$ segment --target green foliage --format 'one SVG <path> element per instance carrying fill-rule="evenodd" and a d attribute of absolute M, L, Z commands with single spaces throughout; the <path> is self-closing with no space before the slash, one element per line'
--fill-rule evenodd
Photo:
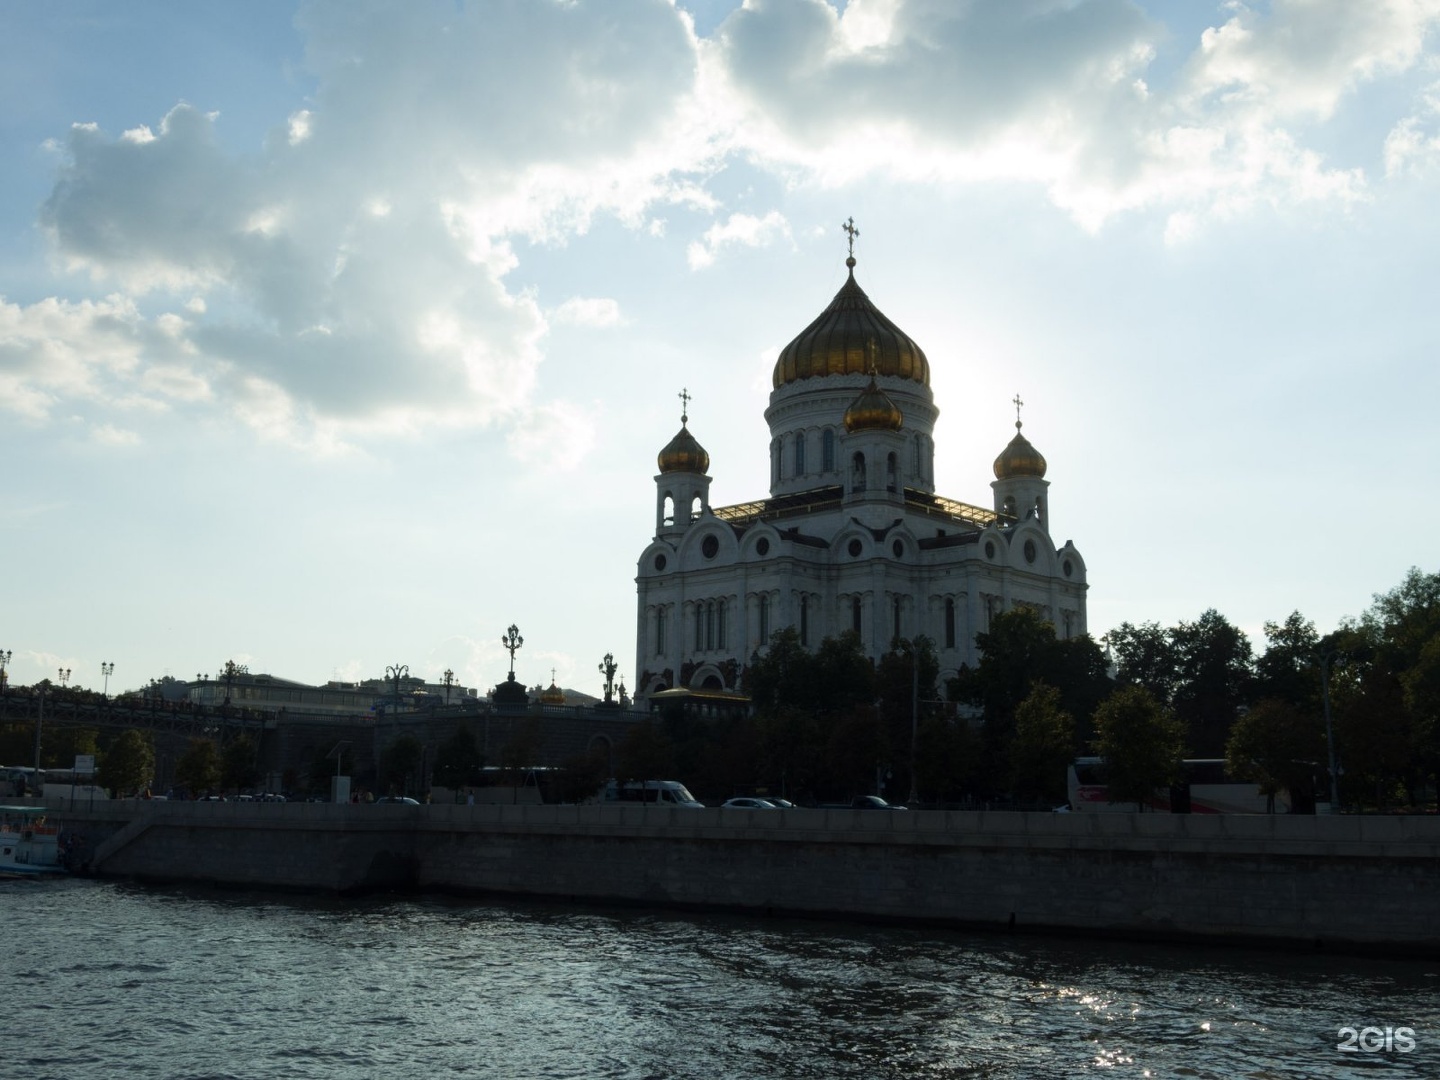
<path fill-rule="evenodd" d="M 1190 751 L 1197 757 L 1218 757 L 1222 755 L 1229 731 L 1241 708 L 1249 702 L 1253 671 L 1252 650 L 1247 636 L 1213 609 L 1209 609 L 1194 623 L 1181 623 L 1171 632 L 1179 663 L 1179 678 L 1172 701 L 1176 716 L 1187 729 Z"/>
<path fill-rule="evenodd" d="M 636 723 L 628 732 L 616 750 L 616 778 L 622 782 L 630 780 L 673 779 L 675 771 L 674 746 L 654 718 L 647 718 Z"/>
<path fill-rule="evenodd" d="M 508 736 L 498 750 L 498 764 L 507 772 L 510 783 L 520 783 L 520 774 L 542 762 L 544 753 L 545 735 L 539 717 L 528 716 L 513 724 Z"/>
<path fill-rule="evenodd" d="M 1138 803 L 1143 809 L 1157 792 L 1170 787 L 1180 780 L 1184 733 L 1183 728 L 1171 711 L 1159 702 L 1144 687 L 1132 686 L 1119 689 L 1098 708 L 1095 719 L 1097 731 L 1096 751 L 1104 758 L 1109 800 L 1113 803 Z"/>
<path fill-rule="evenodd" d="M 1283 791 L 1301 792 L 1312 784 L 1317 764 L 1324 760 L 1325 751 L 1323 727 L 1315 713 L 1307 714 L 1279 698 L 1267 698 L 1245 712 L 1233 726 L 1226 747 L 1227 770 L 1234 776 L 1254 781 L 1267 797 L 1267 809 L 1274 813 L 1274 796 Z"/>
<path fill-rule="evenodd" d="M 391 793 L 400 794 L 419 790 L 417 775 L 424 753 L 423 745 L 414 735 L 405 734 L 397 737 L 384 750 L 381 766 L 381 779 Z"/>
<path fill-rule="evenodd" d="M 1319 715 L 1321 689 L 1319 672 L 1320 640 L 1314 624 L 1295 610 L 1282 623 L 1266 622 L 1263 629 L 1267 640 L 1266 650 L 1255 662 L 1255 677 L 1254 692 L 1257 700 L 1272 699 L 1286 702 L 1297 710 Z"/>
<path fill-rule="evenodd" d="M 1016 712 L 1016 732 L 1010 755 L 1012 792 L 1024 798 L 1043 799 L 1056 804 L 1066 799 L 1066 769 L 1075 756 L 1075 719 L 1061 707 L 1059 689 L 1037 682 Z"/>
<path fill-rule="evenodd" d="M 257 764 L 257 746 L 249 735 L 242 735 L 231 742 L 223 749 L 221 757 L 221 772 L 222 784 L 227 790 L 238 791 L 253 787 L 259 782 L 261 774 Z"/>
<path fill-rule="evenodd" d="M 137 794 L 147 789 L 154 779 L 154 749 L 148 734 L 135 729 L 127 729 L 118 736 L 105 751 L 98 764 L 98 783 L 118 795 Z"/>
<path fill-rule="evenodd" d="M 213 740 L 198 738 L 191 739 L 185 751 L 175 763 L 176 780 L 194 796 L 210 793 L 219 787 L 221 780 L 221 758 Z"/>
<path fill-rule="evenodd" d="M 484 763 L 479 744 L 469 726 L 462 722 L 451 737 L 440 744 L 436 750 L 433 777 L 436 784 L 453 790 L 479 784 Z"/>

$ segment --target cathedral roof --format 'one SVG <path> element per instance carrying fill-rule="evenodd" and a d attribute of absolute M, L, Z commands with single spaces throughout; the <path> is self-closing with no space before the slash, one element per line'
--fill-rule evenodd
<path fill-rule="evenodd" d="M 566 700 L 564 691 L 558 687 L 552 676 L 552 681 L 550 685 L 541 692 L 540 699 L 543 704 L 564 705 Z"/>
<path fill-rule="evenodd" d="M 868 385 L 846 410 L 843 421 L 846 431 L 851 433 L 862 430 L 880 430 L 899 431 L 903 425 L 903 413 L 878 385 L 873 371 Z"/>
<path fill-rule="evenodd" d="M 1016 434 L 993 463 L 994 476 L 1000 481 L 1020 476 L 1031 476 L 1043 478 L 1048 466 L 1042 454 L 1020 433 L 1021 423 L 1017 418 L 1016 425 Z"/>
<path fill-rule="evenodd" d="M 708 472 L 710 461 L 709 455 L 688 430 L 685 418 L 682 418 L 682 428 L 660 452 L 657 459 L 660 473 L 684 472 L 704 475 Z"/>
<path fill-rule="evenodd" d="M 846 261 L 850 275 L 828 307 L 780 353 L 773 372 L 773 385 L 776 389 L 803 379 L 833 375 L 864 374 L 872 372 L 880 376 L 904 378 L 929 386 L 928 361 L 919 346 L 876 308 L 856 282 L 854 274 L 855 259 L 852 254 Z"/>

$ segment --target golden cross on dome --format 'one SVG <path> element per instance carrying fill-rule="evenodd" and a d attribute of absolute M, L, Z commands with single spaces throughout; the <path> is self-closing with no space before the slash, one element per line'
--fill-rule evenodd
<path fill-rule="evenodd" d="M 678 396 L 682 401 L 682 425 L 688 422 L 688 401 L 692 400 L 692 396 L 688 394 L 688 388 L 683 388 Z"/>
<path fill-rule="evenodd" d="M 1021 408 L 1024 404 L 1018 393 L 1012 400 L 1016 408 L 1017 417 L 1016 422 L 1017 430 L 1021 428 Z"/>
<path fill-rule="evenodd" d="M 855 227 L 852 215 L 842 226 L 842 231 L 848 235 L 848 255 L 853 258 L 854 244 L 855 238 L 860 235 L 859 230 Z"/>

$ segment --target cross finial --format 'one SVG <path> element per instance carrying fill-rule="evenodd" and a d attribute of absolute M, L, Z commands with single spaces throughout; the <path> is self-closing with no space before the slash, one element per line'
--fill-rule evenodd
<path fill-rule="evenodd" d="M 855 227 L 852 215 L 842 226 L 842 231 L 846 233 L 848 237 L 848 256 L 853 259 L 854 245 L 855 238 L 860 235 L 859 230 Z"/>
<path fill-rule="evenodd" d="M 1013 403 L 1016 407 L 1016 416 L 1017 414 L 1016 425 L 1017 431 L 1022 427 L 1021 418 L 1021 408 L 1024 403 L 1018 394 L 1012 399 Z"/>
<path fill-rule="evenodd" d="M 692 396 L 688 394 L 688 388 L 683 388 L 679 395 L 682 402 L 682 426 L 688 422 L 688 401 L 692 400 Z"/>

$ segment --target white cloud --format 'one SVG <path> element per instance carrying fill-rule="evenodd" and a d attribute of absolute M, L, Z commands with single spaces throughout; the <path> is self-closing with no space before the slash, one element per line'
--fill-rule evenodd
<path fill-rule="evenodd" d="M 612 298 L 594 298 L 572 297 L 562 303 L 550 316 L 550 321 L 555 324 L 587 326 L 600 328 L 618 326 L 623 320 L 618 303 Z"/>
<path fill-rule="evenodd" d="M 724 222 L 710 227 L 699 241 L 691 243 L 687 249 L 687 261 L 692 269 L 699 269 L 713 264 L 718 254 L 723 248 L 736 246 L 751 247 L 767 246 L 779 239 L 789 239 L 791 234 L 788 222 L 779 211 L 771 211 L 762 218 L 742 213 L 734 213 Z"/>
<path fill-rule="evenodd" d="M 536 407 L 511 428 L 507 440 L 512 454 L 524 464 L 545 472 L 568 472 L 578 467 L 595 443 L 596 431 L 592 416 L 593 410 L 583 410 L 571 403 L 557 402 Z"/>

